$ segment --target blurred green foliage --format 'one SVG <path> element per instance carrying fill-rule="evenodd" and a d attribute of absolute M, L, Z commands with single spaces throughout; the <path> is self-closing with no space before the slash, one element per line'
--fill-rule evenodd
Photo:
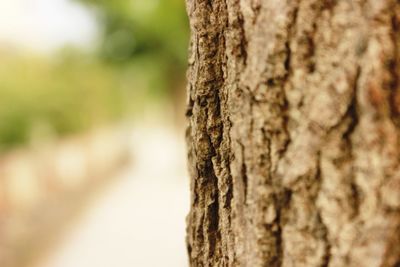
<path fill-rule="evenodd" d="M 79 56 L 77 52 L 71 53 L 63 53 L 55 60 L 36 56 L 18 55 L 8 56 L 2 55 L 2 64 L 0 68 L 0 151 L 13 146 L 29 142 L 32 134 L 41 127 L 45 127 L 49 135 L 59 136 L 85 130 L 99 124 L 119 118 L 124 112 L 122 102 L 124 93 L 116 87 L 118 83 L 118 77 L 104 65 L 100 64 L 93 58 Z"/>
<path fill-rule="evenodd" d="M 99 51 L 100 57 L 106 61 L 124 68 L 128 65 L 142 76 L 150 75 L 155 78 L 158 82 L 149 88 L 156 94 L 170 94 L 171 90 L 175 90 L 178 82 L 183 79 L 186 66 L 187 47 L 189 30 L 185 7 L 184 0 L 77 0 L 93 8 L 98 17 L 102 30 L 102 40 Z"/>
<path fill-rule="evenodd" d="M 102 33 L 99 45 L 93 49 L 94 55 L 71 49 L 64 49 L 52 57 L 0 52 L 1 63 L 0 68 L 0 152 L 15 146 L 28 143 L 37 132 L 41 135 L 61 136 L 86 130 L 96 126 L 120 119 L 129 114 L 138 110 L 150 99 L 162 99 L 175 97 L 179 86 L 183 83 L 185 70 L 188 35 L 188 27 L 183 0 L 76 0 L 92 8 L 97 16 Z"/>
<path fill-rule="evenodd" d="M 186 57 L 188 29 L 184 0 L 82 0 L 77 0 L 93 7 L 97 15 L 102 26 L 103 36 L 103 40 L 100 51 L 103 57 L 114 62 L 125 62 L 133 59 L 138 55 L 147 55 L 158 56 L 158 60 L 165 60 L 170 63 L 174 63 L 178 67 L 184 66 L 186 62 Z"/>

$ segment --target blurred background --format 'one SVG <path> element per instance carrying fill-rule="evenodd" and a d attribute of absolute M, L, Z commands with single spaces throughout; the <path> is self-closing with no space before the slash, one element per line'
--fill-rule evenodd
<path fill-rule="evenodd" d="M 188 24 L 183 0 L 0 0 L 0 267 L 62 267 L 187 266 L 185 243 L 185 217 L 189 207 L 189 189 L 185 163 L 184 133 L 185 76 L 188 36 Z"/>

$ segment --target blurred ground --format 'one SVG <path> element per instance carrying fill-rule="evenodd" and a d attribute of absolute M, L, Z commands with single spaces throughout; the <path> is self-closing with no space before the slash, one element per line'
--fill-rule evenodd
<path fill-rule="evenodd" d="M 58 245 L 52 248 L 49 254 L 36 265 L 36 267 L 103 267 L 163 266 L 180 267 L 187 266 L 186 252 L 184 239 L 185 233 L 185 217 L 189 207 L 189 188 L 185 170 L 183 137 L 178 135 L 175 130 L 162 126 L 141 125 L 133 130 L 130 147 L 134 156 L 132 161 L 126 169 L 119 173 L 117 178 L 95 198 L 87 208 L 85 213 L 68 229 Z"/>

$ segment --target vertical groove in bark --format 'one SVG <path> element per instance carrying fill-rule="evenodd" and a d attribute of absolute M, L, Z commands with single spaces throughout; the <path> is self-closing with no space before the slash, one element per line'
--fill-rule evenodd
<path fill-rule="evenodd" d="M 305 266 L 353 266 L 390 267 L 400 263 L 400 114 L 399 55 L 400 35 L 399 30 L 400 4 L 393 0 L 326 1 L 316 0 L 291 1 L 287 0 L 187 0 L 192 32 L 188 77 L 188 105 L 187 114 L 189 122 L 187 133 L 192 196 L 191 211 L 188 217 L 188 249 L 191 266 Z"/>

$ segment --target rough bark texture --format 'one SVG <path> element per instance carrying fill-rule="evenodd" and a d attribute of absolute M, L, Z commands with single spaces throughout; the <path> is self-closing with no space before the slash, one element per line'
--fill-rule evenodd
<path fill-rule="evenodd" d="M 188 217 L 188 231 L 187 242 L 191 266 L 263 266 L 400 267 L 400 52 L 400 2 L 390 0 L 188 0 L 187 5 L 192 31 L 189 65 L 188 106 L 187 115 L 190 122 L 187 132 L 192 196 L 191 211 Z"/>

